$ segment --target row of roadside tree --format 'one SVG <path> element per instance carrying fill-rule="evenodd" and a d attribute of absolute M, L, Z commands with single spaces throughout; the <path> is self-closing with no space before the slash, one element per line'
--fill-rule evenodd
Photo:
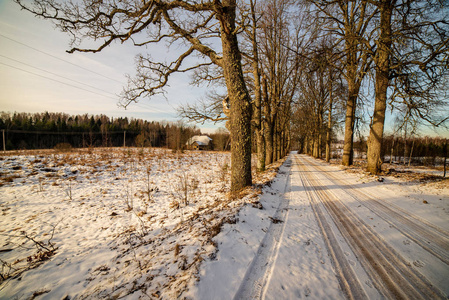
<path fill-rule="evenodd" d="M 346 166 L 353 163 L 354 134 L 360 120 L 368 118 L 370 132 L 368 140 L 368 172 L 377 173 L 381 170 L 385 116 L 387 107 L 394 113 L 400 114 L 403 120 L 423 120 L 435 126 L 441 126 L 447 119 L 447 99 L 449 32 L 449 14 L 447 1 L 435 0 L 266 0 L 144 1 L 140 2 L 105 0 L 100 2 L 92 0 L 78 2 L 40 1 L 31 2 L 16 0 L 22 8 L 42 18 L 52 20 L 57 28 L 72 35 L 74 42 L 69 52 L 100 52 L 108 46 L 128 43 L 141 48 L 143 53 L 136 58 L 136 75 L 131 77 L 121 96 L 121 102 L 125 107 L 133 102 L 162 93 L 174 74 L 189 72 L 192 76 L 192 83 L 198 85 L 207 84 L 212 90 L 205 100 L 179 108 L 180 116 L 196 121 L 225 121 L 231 136 L 231 190 L 237 191 L 251 184 L 251 164 L 252 142 L 256 149 L 258 170 L 263 171 L 266 165 L 284 156 L 294 140 L 302 140 L 315 157 L 321 157 L 321 146 L 324 142 L 328 148 L 326 159 L 330 158 L 330 143 L 337 127 L 344 127 L 344 148 L 342 162 Z M 151 45 L 161 43 L 168 46 L 167 57 L 158 59 L 151 55 Z"/>

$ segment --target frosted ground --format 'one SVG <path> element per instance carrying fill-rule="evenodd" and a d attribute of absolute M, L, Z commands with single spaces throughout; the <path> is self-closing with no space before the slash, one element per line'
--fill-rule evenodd
<path fill-rule="evenodd" d="M 274 165 L 266 173 L 255 176 L 257 184 L 238 195 L 229 196 L 229 153 L 197 152 L 175 153 L 161 149 L 97 149 L 68 153 L 42 153 L 2 156 L 0 163 L 1 180 L 0 193 L 0 258 L 1 268 L 0 299 L 89 299 L 93 298 L 164 299 L 182 298 L 199 299 L 263 298 L 268 299 L 343 299 L 347 296 L 342 289 L 326 245 L 310 204 L 305 182 L 314 178 L 300 177 L 311 173 L 326 186 L 358 186 L 363 193 L 378 195 L 392 207 L 412 214 L 447 233 L 449 229 L 449 190 L 447 180 L 428 180 L 424 177 L 383 177 L 383 183 L 356 168 L 347 170 L 291 153 L 282 166 Z M 360 198 L 346 203 L 371 227 L 418 271 L 431 281 L 442 294 L 448 295 L 449 267 L 414 244 L 414 240 L 397 234 L 396 240 L 390 241 L 392 225 L 367 209 L 358 211 Z M 342 236 L 336 242 L 341 246 L 357 281 L 362 282 L 361 291 L 373 299 L 381 297 Z M 343 191 L 332 191 L 342 199 L 347 198 Z M 334 177 L 325 178 L 326 172 Z M 330 223 L 333 218 L 325 216 Z"/>

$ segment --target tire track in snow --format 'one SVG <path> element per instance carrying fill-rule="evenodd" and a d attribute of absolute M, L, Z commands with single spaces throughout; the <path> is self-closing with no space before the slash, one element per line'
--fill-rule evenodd
<path fill-rule="evenodd" d="M 269 281 L 272 271 L 274 262 L 276 259 L 287 219 L 288 215 L 289 198 L 284 196 L 290 188 L 291 172 L 291 158 L 289 157 L 284 166 L 288 167 L 286 183 L 283 190 L 279 196 L 281 200 L 264 237 L 257 251 L 255 256 L 248 269 L 243 279 L 241 284 L 234 297 L 235 300 L 246 299 L 262 299 Z"/>
<path fill-rule="evenodd" d="M 331 215 L 340 231 L 345 238 L 352 249 L 359 259 L 363 267 L 370 277 L 378 291 L 386 298 L 405 299 L 444 299 L 445 297 L 438 289 L 434 288 L 430 282 L 421 274 L 408 266 L 406 261 L 393 249 L 388 245 L 364 222 L 330 192 L 320 187 L 319 180 L 316 176 L 311 174 L 311 169 L 301 162 L 301 167 L 305 172 L 303 177 L 307 177 L 307 182 L 316 194 Z M 301 160 L 308 161 L 306 158 Z"/>
<path fill-rule="evenodd" d="M 338 279 L 341 289 L 348 299 L 366 299 L 368 298 L 349 263 L 349 262 L 346 258 L 345 254 L 326 219 L 324 213 L 319 206 L 320 200 L 318 194 L 313 187 L 313 185 L 308 176 L 306 176 L 297 160 L 295 158 L 295 164 L 297 164 L 300 174 L 301 180 L 309 199 L 313 211 L 324 240 Z"/>
<path fill-rule="evenodd" d="M 447 265 L 449 265 L 449 234 L 442 229 L 422 219 L 412 215 L 400 208 L 392 204 L 386 205 L 367 193 L 358 190 L 352 185 L 346 183 L 336 177 L 323 169 L 324 168 L 310 158 L 305 160 L 323 173 L 327 178 L 338 186 L 345 187 L 345 192 L 351 196 L 355 200 L 363 205 L 417 244 L 438 258 Z"/>

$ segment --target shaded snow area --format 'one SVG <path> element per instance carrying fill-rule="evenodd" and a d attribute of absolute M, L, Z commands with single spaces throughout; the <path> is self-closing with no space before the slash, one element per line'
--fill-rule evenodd
<path fill-rule="evenodd" d="M 217 256 L 217 244 L 213 239 L 220 231 L 221 226 L 226 223 L 235 223 L 235 213 L 246 203 L 256 202 L 261 187 L 249 188 L 244 194 L 230 197 L 229 190 L 230 153 L 208 152 L 188 152 L 180 154 L 160 149 L 95 149 L 90 151 L 78 151 L 74 153 L 3 156 L 0 162 L 1 181 L 0 192 L 0 260 L 1 266 L 0 299 L 63 299 L 120 298 L 135 299 L 162 298 L 167 299 L 183 297 L 186 289 L 198 280 L 198 269 L 201 262 Z M 274 177 L 275 170 L 264 175 Z"/>
<path fill-rule="evenodd" d="M 377 177 L 369 175 L 357 168 L 345 168 L 293 153 L 264 173 L 253 174 L 254 185 L 238 194 L 229 194 L 229 153 L 207 152 L 189 152 L 179 154 L 159 149 L 98 149 L 91 151 L 61 154 L 2 156 L 0 163 L 1 180 L 0 193 L 0 258 L 1 268 L 0 299 L 87 299 L 110 298 L 141 299 L 391 299 L 447 299 L 449 292 L 449 180 L 428 175 L 410 176 L 397 171 Z"/>

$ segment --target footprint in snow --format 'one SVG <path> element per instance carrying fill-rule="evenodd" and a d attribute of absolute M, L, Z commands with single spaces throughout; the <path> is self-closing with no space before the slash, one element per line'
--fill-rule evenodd
<path fill-rule="evenodd" d="M 415 266 L 420 268 L 425 266 L 426 265 L 422 262 L 418 260 L 414 261 L 413 263 Z"/>
<path fill-rule="evenodd" d="M 311 292 L 311 290 L 307 287 L 309 286 L 306 286 L 305 291 L 305 295 L 306 297 L 310 296 Z"/>

